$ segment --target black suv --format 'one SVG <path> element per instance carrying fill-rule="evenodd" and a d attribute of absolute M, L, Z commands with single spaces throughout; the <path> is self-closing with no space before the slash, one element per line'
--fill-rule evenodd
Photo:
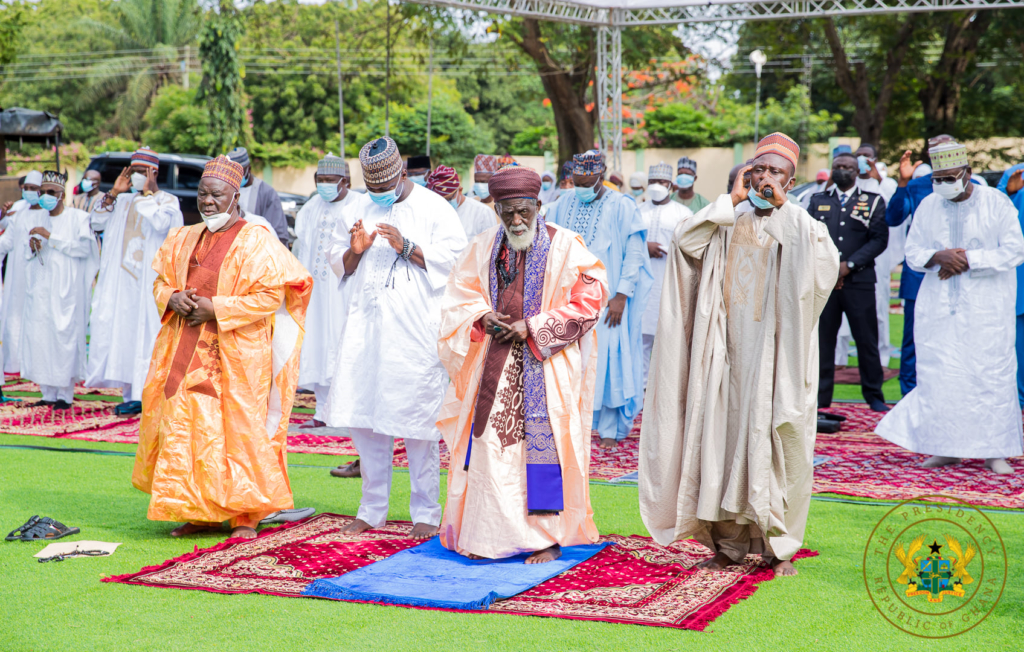
<path fill-rule="evenodd" d="M 160 189 L 178 197 L 185 224 L 189 225 L 202 222 L 197 205 L 197 190 L 206 162 L 210 160 L 209 156 L 186 154 L 158 154 L 160 162 L 157 180 Z M 112 188 L 115 180 L 124 168 L 130 166 L 131 152 L 108 152 L 93 157 L 87 169 L 99 171 L 101 177 L 100 190 L 106 192 Z"/>

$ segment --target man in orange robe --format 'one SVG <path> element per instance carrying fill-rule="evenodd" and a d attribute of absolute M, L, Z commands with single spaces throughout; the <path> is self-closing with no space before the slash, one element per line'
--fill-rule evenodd
<path fill-rule="evenodd" d="M 238 206 L 242 167 L 223 156 L 208 162 L 198 189 L 198 206 L 204 222 L 171 231 L 152 264 L 158 275 L 153 290 L 162 319 L 144 392 L 139 444 L 132 481 L 135 487 L 152 495 L 147 518 L 185 523 L 170 534 L 180 536 L 220 527 L 229 520 L 233 537 L 254 538 L 256 525 L 268 514 L 293 506 L 286 461 L 286 432 L 297 381 L 305 313 L 312 287 L 312 277 L 269 231 L 244 221 Z"/>
<path fill-rule="evenodd" d="M 449 277 L 442 306 L 439 356 L 452 379 L 437 424 L 451 453 L 447 502 L 439 534 L 444 546 L 472 558 L 505 558 L 530 551 L 527 563 L 544 563 L 560 557 L 560 547 L 595 543 L 598 536 L 589 497 L 591 430 L 597 359 L 595 325 L 608 297 L 605 267 L 574 232 L 548 224 L 538 215 L 541 178 L 527 167 L 506 166 L 490 177 L 489 190 L 502 223 L 476 236 L 458 260 Z"/>

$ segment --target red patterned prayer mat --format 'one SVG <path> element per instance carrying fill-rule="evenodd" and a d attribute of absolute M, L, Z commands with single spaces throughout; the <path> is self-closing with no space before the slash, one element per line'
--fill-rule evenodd
<path fill-rule="evenodd" d="M 834 371 L 834 384 L 861 385 L 861 378 L 858 366 L 837 366 Z M 883 382 L 899 376 L 899 370 L 883 367 Z"/>
<path fill-rule="evenodd" d="M 101 432 L 110 426 L 116 424 L 120 418 L 113 414 L 113 406 L 108 402 L 74 400 L 69 410 L 55 410 L 48 406 L 30 407 L 33 399 L 13 401 L 0 404 L 0 433 L 19 435 L 28 435 L 50 437 L 59 437 L 82 432 Z M 101 437 L 99 441 L 110 441 Z"/>
<path fill-rule="evenodd" d="M 829 408 L 820 408 L 819 412 L 841 415 L 848 419 L 841 424 L 841 432 L 872 432 L 886 413 L 874 412 L 864 403 L 833 403 Z"/>
<path fill-rule="evenodd" d="M 905 500 L 928 494 L 940 494 L 954 497 L 977 506 L 1024 509 L 1024 456 L 1007 460 L 1016 472 L 1012 475 L 998 475 L 984 468 L 984 460 L 967 460 L 962 463 L 935 469 L 926 469 L 919 466 L 928 456 L 908 451 L 870 432 L 842 432 L 833 434 L 818 433 L 814 455 L 827 456 L 827 460 L 814 468 L 813 493 L 827 493 L 887 500 Z"/>
<path fill-rule="evenodd" d="M 602 536 L 599 541 L 615 544 L 568 571 L 514 597 L 494 603 L 488 610 L 464 613 L 501 613 L 656 626 L 700 631 L 730 607 L 754 593 L 758 583 L 773 578 L 773 572 L 756 556 L 749 556 L 741 563 L 717 572 L 698 571 L 693 566 L 712 555 L 710 551 L 694 541 L 681 541 L 664 548 L 646 537 L 614 535 Z M 265 530 L 254 541 L 232 539 L 208 549 L 200 550 L 131 574 L 105 578 L 105 582 L 228 593 L 255 593 L 298 598 L 307 585 L 317 579 L 339 576 L 421 543 L 408 537 L 413 524 L 406 522 L 389 522 L 383 527 L 354 537 L 339 532 L 353 518 L 322 513 L 305 521 Z M 817 552 L 802 549 L 793 559 L 816 556 Z"/>
<path fill-rule="evenodd" d="M 38 385 L 31 381 L 14 376 L 8 379 L 8 384 L 5 384 L 2 389 L 6 393 L 16 392 L 39 393 L 40 389 Z M 121 389 L 103 388 L 96 388 L 86 387 L 81 382 L 75 385 L 74 394 L 80 396 L 93 395 L 112 396 L 121 397 Z"/>

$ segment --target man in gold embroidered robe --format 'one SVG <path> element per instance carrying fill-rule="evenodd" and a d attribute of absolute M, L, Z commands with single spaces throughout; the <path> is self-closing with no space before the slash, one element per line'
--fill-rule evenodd
<path fill-rule="evenodd" d="M 502 224 L 477 235 L 459 258 L 449 277 L 442 307 L 439 355 L 452 380 L 437 423 L 451 454 L 447 503 L 439 533 L 444 546 L 472 558 L 505 558 L 528 552 L 527 563 L 543 563 L 559 558 L 562 546 L 594 543 L 598 535 L 589 498 L 589 470 L 592 414 L 597 360 L 595 325 L 608 296 L 604 266 L 572 231 L 548 224 L 538 215 L 541 178 L 531 169 L 507 165 L 492 176 L 488 187 Z"/>
<path fill-rule="evenodd" d="M 641 516 L 655 540 L 663 545 L 685 538 L 696 538 L 716 553 L 701 566 L 715 571 L 757 552 L 782 576 L 797 573 L 790 560 L 802 544 L 809 507 L 813 469 L 818 369 L 817 320 L 837 280 L 840 258 L 826 228 L 785 196 L 792 187 L 799 146 L 783 134 L 771 134 L 760 142 L 750 170 L 750 190 L 743 188 L 743 170 L 730 192 L 677 226 L 667 269 L 642 425 L 639 473 Z M 748 198 L 756 210 L 735 215 L 734 207 Z"/>
<path fill-rule="evenodd" d="M 293 507 L 286 460 L 286 432 L 296 386 L 304 319 L 312 287 L 312 277 L 267 229 L 245 222 L 238 207 L 242 166 L 222 156 L 208 163 L 198 189 L 198 206 L 204 223 L 172 230 L 156 256 L 154 294 L 162 321 L 143 395 L 139 446 L 132 480 L 135 487 L 152 495 L 147 518 L 186 523 L 170 533 L 178 537 L 220 527 L 229 520 L 233 537 L 253 538 L 259 521 L 270 513 Z"/>

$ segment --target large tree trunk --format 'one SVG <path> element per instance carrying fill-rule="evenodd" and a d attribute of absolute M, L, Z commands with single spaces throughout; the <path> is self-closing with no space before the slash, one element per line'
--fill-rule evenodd
<path fill-rule="evenodd" d="M 918 14 L 911 13 L 906 18 L 895 35 L 895 43 L 886 56 L 886 67 L 879 88 L 876 100 L 872 102 L 867 68 L 865 62 L 857 62 L 851 67 L 832 18 L 824 18 L 825 36 L 835 60 L 835 74 L 837 83 L 854 106 L 853 125 L 863 142 L 879 145 L 886 117 L 892 100 L 893 90 L 905 57 L 912 41 Z"/>
<path fill-rule="evenodd" d="M 522 39 L 513 38 L 518 46 L 535 61 L 545 90 L 552 105 L 559 143 L 558 164 L 571 159 L 573 155 L 593 148 L 595 143 L 596 105 L 587 111 L 588 95 L 596 61 L 595 37 L 592 30 L 585 53 L 586 65 L 570 65 L 568 71 L 555 61 L 549 52 L 542 37 L 539 20 L 534 19 L 523 19 Z"/>
<path fill-rule="evenodd" d="M 963 76 L 969 66 L 974 63 L 980 41 L 991 24 L 993 11 L 976 11 L 961 15 L 954 15 L 947 26 L 942 54 L 925 81 L 925 85 L 918 94 L 922 104 L 926 139 L 941 134 L 955 135 L 956 118 L 960 102 Z"/>

